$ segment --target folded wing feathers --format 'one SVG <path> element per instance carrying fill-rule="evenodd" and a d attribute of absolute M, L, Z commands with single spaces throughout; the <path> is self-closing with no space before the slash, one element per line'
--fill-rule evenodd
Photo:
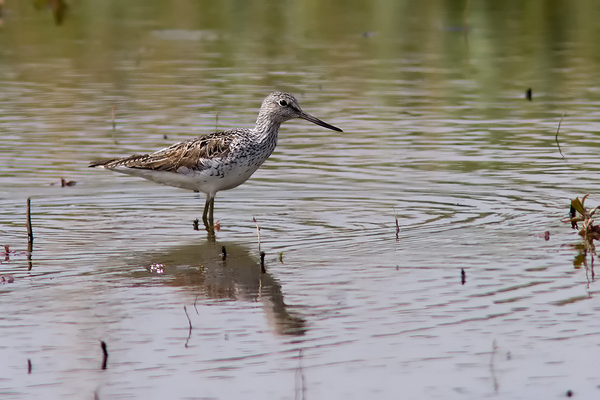
<path fill-rule="evenodd" d="M 184 141 L 150 154 L 138 155 L 134 155 L 129 157 L 97 161 L 90 164 L 90 167 L 103 166 L 110 169 L 121 166 L 133 168 L 147 169 L 163 171 L 175 172 L 181 167 L 185 167 L 189 169 L 202 169 L 202 159 L 207 160 L 218 157 L 225 157 L 229 152 L 233 136 L 219 132 L 197 138 Z"/>

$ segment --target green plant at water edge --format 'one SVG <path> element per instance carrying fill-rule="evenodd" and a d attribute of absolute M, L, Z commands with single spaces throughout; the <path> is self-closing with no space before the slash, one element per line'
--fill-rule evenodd
<path fill-rule="evenodd" d="M 600 226 L 595 225 L 593 217 L 600 207 L 600 206 L 590 209 L 585 207 L 585 201 L 589 195 L 585 195 L 581 200 L 577 197 L 571 201 L 570 218 L 564 222 L 570 222 L 573 229 L 579 229 L 579 233 L 583 240 L 582 245 L 576 247 L 580 247 L 580 254 L 574 259 L 574 267 L 579 268 L 582 264 L 587 267 L 587 255 L 590 254 L 591 260 L 592 280 L 594 276 L 593 266 L 595 251 L 595 246 L 593 241 L 600 239 Z M 579 226 L 580 222 L 582 226 L 581 230 Z"/>
<path fill-rule="evenodd" d="M 578 197 L 571 201 L 570 220 L 573 229 L 579 229 L 578 225 L 581 221 L 583 228 L 579 230 L 579 234 L 586 239 L 591 241 L 600 239 L 600 227 L 594 224 L 593 216 L 600 207 L 600 206 L 590 209 L 589 209 L 584 206 L 586 198 L 590 195 L 586 195 L 580 200 Z"/>

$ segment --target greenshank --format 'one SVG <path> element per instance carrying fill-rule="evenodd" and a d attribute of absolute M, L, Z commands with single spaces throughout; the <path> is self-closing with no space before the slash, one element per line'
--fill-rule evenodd
<path fill-rule="evenodd" d="M 273 92 L 266 97 L 262 104 L 254 129 L 242 128 L 213 133 L 183 141 L 152 153 L 92 162 L 89 167 L 97 167 L 144 178 L 157 183 L 205 193 L 206 201 L 203 213 L 203 222 L 208 231 L 213 229 L 214 200 L 217 192 L 234 188 L 245 182 L 267 159 L 276 147 L 279 127 L 283 122 L 296 118 L 300 118 L 329 129 L 339 132 L 343 131 L 303 111 L 295 97 L 289 93 Z"/>

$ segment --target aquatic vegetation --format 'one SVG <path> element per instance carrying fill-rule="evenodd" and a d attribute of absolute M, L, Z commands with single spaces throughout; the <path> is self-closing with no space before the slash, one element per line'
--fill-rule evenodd
<path fill-rule="evenodd" d="M 593 265 L 596 252 L 594 241 L 600 239 L 600 226 L 596 225 L 593 218 L 600 206 L 590 209 L 585 207 L 585 201 L 589 195 L 584 195 L 581 200 L 578 197 L 571 201 L 570 216 L 565 222 L 570 222 L 573 229 L 578 229 L 583 241 L 580 245 L 576 246 L 579 250 L 579 254 L 575 258 L 573 263 L 576 268 L 580 268 L 583 264 L 587 269 L 587 256 L 590 255 L 590 266 L 592 281 L 594 277 Z M 582 227 L 579 227 L 580 223 Z"/>
<path fill-rule="evenodd" d="M 600 207 L 600 206 L 590 209 L 589 209 L 584 206 L 586 198 L 590 195 L 586 195 L 580 200 L 578 197 L 571 201 L 570 217 L 569 221 L 573 229 L 579 229 L 579 223 L 581 223 L 583 227 L 579 230 L 579 234 L 585 239 L 591 241 L 600 239 L 600 226 L 595 225 L 593 217 Z"/>

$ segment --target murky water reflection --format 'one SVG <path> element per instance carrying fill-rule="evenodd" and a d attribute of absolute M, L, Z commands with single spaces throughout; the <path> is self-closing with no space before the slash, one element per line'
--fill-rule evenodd
<path fill-rule="evenodd" d="M 352 2 L 311 5 L 307 2 L 251 4 L 183 2 L 165 8 L 154 2 L 70 4 L 59 28 L 50 9 L 35 10 L 28 2 L 4 5 L 0 39 L 0 245 L 10 245 L 9 254 L 0 251 L 0 275 L 13 277 L 15 282 L 0 284 L 0 393 L 3 398 L 183 398 L 504 398 L 561 397 L 569 390 L 581 398 L 597 397 L 600 379 L 595 367 L 598 334 L 596 286 L 589 269 L 573 267 L 580 238 L 564 223 L 570 199 L 589 193 L 596 205 L 599 94 L 594 2 L 504 5 L 494 2 L 470 3 Z M 201 214 L 204 198 L 192 193 L 85 167 L 91 159 L 152 151 L 194 135 L 253 123 L 262 98 L 274 88 L 296 93 L 304 109 L 344 129 L 345 133 L 327 132 L 298 120 L 284 124 L 275 154 L 245 185 L 217 196 L 215 215 L 222 227 L 213 243 L 191 225 Z M 25 202 L 31 196 L 35 240 L 31 272 L 26 259 Z M 262 274 L 254 216 L 260 225 L 266 272 Z M 100 339 L 109 345 L 108 369 L 101 371 Z M 557 123 L 566 111 L 559 135 L 563 159 L 555 143 Z M 60 177 L 78 182 L 75 186 L 60 187 Z M 534 101 L 524 99 L 530 86 Z"/>

